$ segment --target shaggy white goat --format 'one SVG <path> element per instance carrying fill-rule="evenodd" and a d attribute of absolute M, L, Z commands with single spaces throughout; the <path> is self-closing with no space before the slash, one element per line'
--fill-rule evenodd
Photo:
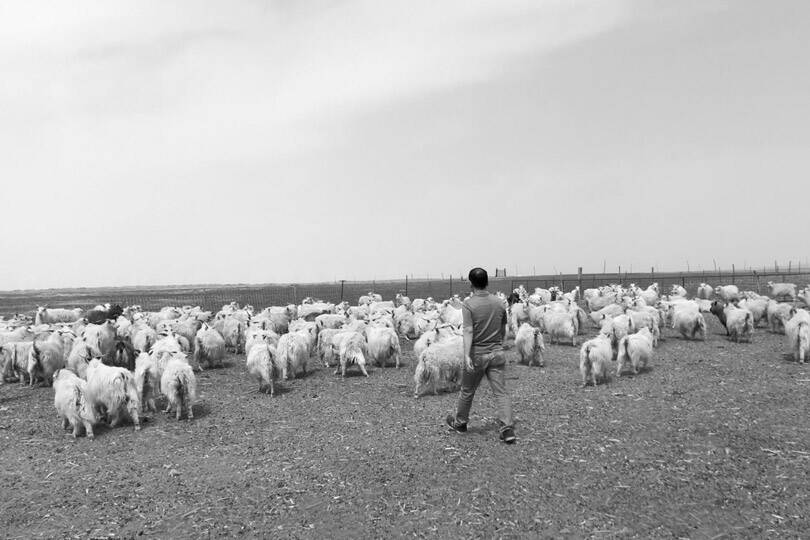
<path fill-rule="evenodd" d="M 136 358 L 134 375 L 136 383 L 136 387 L 141 404 L 141 412 L 156 412 L 157 410 L 154 399 L 155 390 L 158 390 L 159 380 L 157 369 L 154 362 L 149 353 L 141 352 Z"/>
<path fill-rule="evenodd" d="M 278 378 L 274 358 L 277 350 L 269 343 L 264 342 L 254 344 L 247 356 L 246 361 L 247 372 L 259 381 L 259 392 L 269 393 L 271 397 L 274 395 L 274 380 Z"/>
<path fill-rule="evenodd" d="M 545 350 L 544 340 L 540 328 L 534 327 L 528 323 L 523 323 L 518 330 L 515 340 L 515 346 L 521 363 L 527 362 L 529 366 L 536 362 L 538 366 L 543 367 L 544 363 L 543 353 Z"/>
<path fill-rule="evenodd" d="M 163 412 L 169 414 L 174 407 L 176 414 L 176 419 L 180 421 L 183 409 L 185 409 L 188 421 L 193 419 L 193 405 L 196 399 L 196 378 L 192 369 L 183 353 L 177 353 L 169 359 L 161 376 L 160 383 L 161 391 L 167 398 L 167 405 Z"/>
<path fill-rule="evenodd" d="M 613 355 L 613 351 L 610 338 L 601 334 L 596 337 L 583 343 L 580 352 L 580 371 L 583 387 L 587 386 L 589 381 L 595 386 L 600 382 L 608 382 L 608 367 Z"/>
<path fill-rule="evenodd" d="M 644 327 L 634 334 L 627 335 L 620 340 L 618 346 L 618 356 L 617 377 L 621 376 L 625 364 L 629 361 L 632 367 L 634 374 L 638 374 L 640 367 L 646 367 L 653 354 L 653 334 L 648 327 Z"/>
<path fill-rule="evenodd" d="M 62 419 L 63 429 L 67 429 L 70 425 L 73 429 L 72 434 L 76 439 L 84 429 L 88 439 L 94 439 L 93 424 L 97 421 L 92 407 L 88 405 L 85 395 L 86 382 L 67 369 L 59 369 L 54 374 L 53 380 L 54 398 L 54 403 L 58 416 Z"/>
<path fill-rule="evenodd" d="M 87 383 L 85 394 L 88 406 L 92 407 L 94 414 L 105 412 L 111 426 L 115 428 L 126 416 L 132 419 L 136 431 L 140 430 L 140 422 L 139 418 L 140 402 L 134 375 L 124 368 L 103 365 L 99 359 L 92 359 L 87 368 Z"/>
<path fill-rule="evenodd" d="M 798 309 L 795 314 L 785 325 L 787 345 L 794 359 L 800 363 L 803 363 L 810 358 L 810 313 L 803 309 Z"/>

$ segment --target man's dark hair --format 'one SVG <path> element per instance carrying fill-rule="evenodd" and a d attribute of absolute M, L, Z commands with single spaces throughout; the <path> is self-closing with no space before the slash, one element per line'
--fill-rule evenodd
<path fill-rule="evenodd" d="M 472 269 L 469 273 L 468 278 L 472 286 L 477 289 L 485 289 L 488 285 L 488 274 L 483 268 L 477 267 Z"/>

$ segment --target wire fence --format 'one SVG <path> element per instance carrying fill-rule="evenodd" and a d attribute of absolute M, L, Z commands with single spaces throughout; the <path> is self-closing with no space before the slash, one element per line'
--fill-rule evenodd
<path fill-rule="evenodd" d="M 311 284 L 199 286 L 51 290 L 0 292 L 0 315 L 10 316 L 16 313 L 33 314 L 38 306 L 91 308 L 106 302 L 128 305 L 139 305 L 146 310 L 156 310 L 169 305 L 192 305 L 215 311 L 232 301 L 260 308 L 273 305 L 299 304 L 306 296 L 332 302 L 348 301 L 354 305 L 361 296 L 371 291 L 382 295 L 384 299 L 393 299 L 398 292 L 413 298 L 433 297 L 437 300 L 447 298 L 455 294 L 465 296 L 470 289 L 468 280 L 456 278 L 434 279 L 411 279 L 407 277 L 400 280 L 370 281 L 347 281 Z M 668 293 L 673 284 L 683 286 L 692 296 L 700 283 L 704 282 L 714 286 L 722 284 L 735 284 L 742 290 L 751 290 L 761 294 L 768 294 L 767 281 L 791 282 L 803 287 L 810 284 L 810 271 L 775 269 L 770 270 L 674 272 L 567 274 L 535 276 L 495 277 L 490 279 L 490 290 L 508 293 L 522 284 L 529 292 L 537 287 L 547 288 L 555 286 L 567 291 L 579 286 L 582 290 L 612 283 L 635 284 L 643 288 L 657 282 L 662 293 Z"/>

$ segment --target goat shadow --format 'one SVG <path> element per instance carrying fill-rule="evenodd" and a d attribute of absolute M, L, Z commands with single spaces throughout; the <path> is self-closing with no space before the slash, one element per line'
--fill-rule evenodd
<path fill-rule="evenodd" d="M 0 403 L 10 403 L 14 401 L 22 399 L 25 395 L 20 393 L 19 393 L 15 395 L 10 395 L 0 396 Z M 5 383 L 8 384 L 14 384 L 12 383 Z"/>
<path fill-rule="evenodd" d="M 289 381 L 278 380 L 274 382 L 274 387 L 273 398 L 290 393 L 294 390 L 289 384 Z M 269 393 L 260 392 L 257 388 L 248 392 L 248 395 L 252 395 L 261 397 L 265 395 L 268 399 L 271 397 Z"/>
<path fill-rule="evenodd" d="M 167 413 L 163 412 L 168 404 L 166 396 L 155 396 L 155 404 L 158 411 L 145 413 L 140 417 L 143 430 L 143 424 L 154 424 L 154 419 L 160 417 L 165 419 L 174 421 L 176 417 L 176 409 L 172 408 L 171 412 Z M 194 415 L 193 421 L 199 418 L 204 418 L 210 415 L 211 411 L 210 407 L 205 401 L 199 400 L 192 405 L 192 411 Z M 181 416 L 181 421 L 186 421 L 186 414 L 184 410 Z"/>
<path fill-rule="evenodd" d="M 345 377 L 341 376 L 340 368 L 329 368 L 334 377 L 347 378 L 346 379 L 359 377 L 366 378 L 360 370 L 360 369 L 354 366 L 347 366 Z M 366 366 L 366 370 L 370 378 L 375 374 L 378 368 L 371 368 L 370 366 Z"/>
<path fill-rule="evenodd" d="M 800 366 L 804 364 L 798 363 L 798 360 L 795 360 L 792 352 L 783 352 L 781 355 L 781 360 L 786 363 L 795 364 Z M 809 359 L 808 359 L 804 362 L 807 363 Z"/>
<path fill-rule="evenodd" d="M 647 366 L 639 368 L 638 373 L 634 373 L 631 368 L 627 368 L 623 370 L 620 377 L 614 377 L 617 379 L 632 378 L 643 375 L 648 373 L 652 373 L 654 370 L 653 366 Z"/>

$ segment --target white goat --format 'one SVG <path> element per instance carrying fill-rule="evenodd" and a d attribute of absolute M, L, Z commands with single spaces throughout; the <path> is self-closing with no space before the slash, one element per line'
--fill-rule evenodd
<path fill-rule="evenodd" d="M 28 358 L 27 370 L 29 377 L 29 385 L 33 388 L 35 380 L 39 376 L 44 380 L 46 385 L 51 386 L 53 375 L 57 370 L 64 367 L 64 344 L 62 339 L 58 332 L 53 332 L 49 338 L 45 341 L 33 341 Z"/>
<path fill-rule="evenodd" d="M 307 370 L 307 364 L 309 357 L 309 348 L 307 336 L 301 332 L 292 332 L 281 336 L 279 340 L 277 348 L 276 361 L 280 369 L 282 379 L 287 380 L 291 377 L 295 377 L 300 369 L 305 377 Z"/>
<path fill-rule="evenodd" d="M 795 309 L 791 304 L 777 302 L 774 300 L 769 300 L 767 308 L 766 315 L 770 329 L 773 333 L 784 333 L 786 322 L 794 315 Z"/>
<path fill-rule="evenodd" d="M 222 367 L 224 358 L 226 354 L 226 344 L 225 340 L 217 330 L 208 326 L 207 324 L 203 324 L 200 329 L 196 332 L 193 358 L 195 363 L 200 366 L 205 368 L 216 367 Z"/>
<path fill-rule="evenodd" d="M 356 364 L 365 377 L 369 376 L 365 368 L 366 364 L 365 356 L 366 348 L 366 342 L 362 333 L 354 332 L 341 339 L 339 349 L 339 369 L 334 370 L 336 374 L 340 373 L 342 377 L 345 377 L 347 366 L 352 364 Z"/>
<path fill-rule="evenodd" d="M 529 366 L 536 362 L 538 366 L 543 367 L 544 363 L 543 353 L 545 350 L 544 342 L 541 330 L 527 323 L 523 323 L 518 330 L 515 340 L 515 346 L 521 363 L 527 362 Z"/>
<path fill-rule="evenodd" d="M 634 334 L 627 335 L 620 340 L 618 346 L 618 356 L 617 377 L 621 376 L 624 366 L 628 360 L 632 366 L 634 374 L 638 374 L 640 367 L 644 368 L 652 357 L 653 353 L 653 335 L 649 327 L 645 327 Z"/>
<path fill-rule="evenodd" d="M 696 293 L 697 299 L 711 300 L 712 296 L 714 293 L 714 289 L 709 285 L 705 283 L 700 283 L 697 289 Z"/>
<path fill-rule="evenodd" d="M 193 419 L 193 404 L 196 399 L 196 378 L 192 369 L 183 353 L 177 353 L 169 359 L 161 376 L 160 382 L 161 392 L 167 396 L 167 405 L 163 412 L 170 413 L 173 407 L 176 412 L 176 420 L 181 419 L 183 409 L 185 409 L 188 421 Z"/>
<path fill-rule="evenodd" d="M 795 314 L 785 325 L 787 345 L 794 359 L 800 363 L 805 363 L 810 357 L 810 314 L 807 310 L 799 309 Z"/>
<path fill-rule="evenodd" d="M 136 358 L 134 375 L 136 383 L 136 387 L 141 404 L 141 412 L 156 412 L 157 410 L 154 399 L 155 390 L 158 388 L 159 380 L 157 369 L 153 360 L 148 352 L 141 352 Z"/>
<path fill-rule="evenodd" d="M 139 418 L 140 402 L 134 375 L 124 368 L 107 366 L 103 365 L 99 359 L 92 359 L 87 368 L 87 384 L 85 394 L 88 406 L 92 407 L 94 414 L 105 412 L 112 428 L 116 426 L 126 417 L 132 418 L 136 431 L 140 430 L 140 422 Z"/>
<path fill-rule="evenodd" d="M 673 316 L 673 328 L 677 329 L 680 334 L 686 339 L 696 339 L 705 340 L 706 332 L 706 324 L 705 319 L 701 313 L 696 309 L 676 310 Z"/>
<path fill-rule="evenodd" d="M 719 297 L 725 302 L 728 303 L 732 301 L 738 300 L 740 295 L 738 287 L 735 285 L 727 285 L 723 286 L 717 286 L 715 289 L 715 294 Z"/>
<path fill-rule="evenodd" d="M 418 361 L 414 376 L 415 387 L 414 392 L 414 397 L 419 398 L 428 386 L 437 394 L 440 388 L 454 388 L 460 384 L 464 368 L 463 339 L 457 336 L 439 342 L 435 342 L 423 351 Z"/>
<path fill-rule="evenodd" d="M 83 338 L 80 338 L 75 341 L 66 361 L 66 367 L 79 377 L 86 380 L 86 371 L 90 361 L 95 357 L 100 357 L 100 352 Z"/>
<path fill-rule="evenodd" d="M 267 342 L 254 344 L 247 356 L 246 361 L 246 366 L 249 374 L 259 380 L 259 392 L 269 393 L 271 397 L 274 395 L 274 381 L 277 377 L 277 372 L 274 358 L 276 354 L 275 348 Z"/>
<path fill-rule="evenodd" d="M 62 419 L 63 429 L 67 429 L 70 425 L 73 429 L 72 434 L 75 439 L 80 435 L 83 429 L 89 439 L 94 439 L 93 424 L 97 421 L 93 409 L 88 404 L 85 396 L 86 382 L 67 369 L 59 369 L 54 374 L 53 380 L 54 398 L 54 403 L 58 416 Z"/>
<path fill-rule="evenodd" d="M 577 337 L 579 330 L 579 321 L 576 313 L 564 312 L 553 312 L 549 311 L 544 316 L 544 326 L 547 333 L 552 344 L 564 341 L 570 341 L 573 347 L 577 347 Z"/>
<path fill-rule="evenodd" d="M 587 386 L 589 380 L 595 387 L 599 381 L 607 382 L 608 378 L 608 367 L 613 355 L 613 351 L 610 338 L 603 335 L 598 335 L 597 337 L 587 341 L 582 346 L 580 352 L 580 371 L 583 387 Z"/>
<path fill-rule="evenodd" d="M 384 367 L 392 358 L 395 362 L 396 369 L 400 367 L 400 346 L 398 337 L 395 331 L 389 327 L 370 326 L 365 330 L 367 344 L 366 348 L 369 360 L 377 366 Z"/>
<path fill-rule="evenodd" d="M 1 379 L 7 377 L 11 379 L 18 378 L 20 386 L 24 386 L 28 381 L 28 361 L 33 342 L 29 341 L 24 341 L 20 342 L 9 342 L 2 345 L 2 373 Z"/>
<path fill-rule="evenodd" d="M 729 338 L 738 343 L 742 338 L 750 343 L 754 326 L 753 322 L 754 318 L 750 310 L 737 307 L 733 304 L 727 304 L 724 309 L 726 320 L 726 327 L 729 333 Z"/>
<path fill-rule="evenodd" d="M 780 298 L 784 300 L 795 301 L 797 288 L 796 284 L 792 283 L 775 283 L 770 280 L 767 284 L 770 289 L 770 296 L 774 298 Z"/>
<path fill-rule="evenodd" d="M 83 314 L 83 310 L 78 308 L 74 309 L 46 308 L 48 307 L 39 306 L 37 310 L 34 322 L 35 325 L 60 323 L 69 322 L 74 322 L 81 318 Z"/>

